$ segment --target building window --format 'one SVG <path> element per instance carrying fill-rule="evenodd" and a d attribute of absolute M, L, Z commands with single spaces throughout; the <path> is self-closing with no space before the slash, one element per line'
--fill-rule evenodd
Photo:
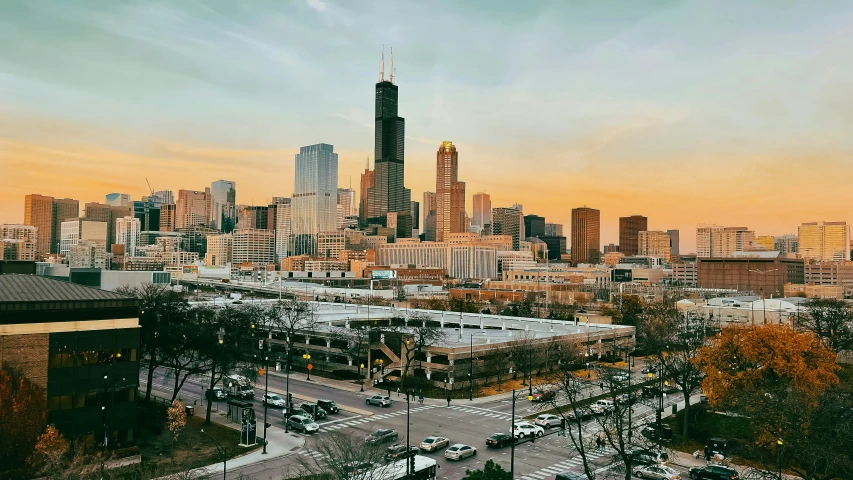
<path fill-rule="evenodd" d="M 55 411 L 59 410 L 60 401 L 60 397 L 56 396 L 50 396 L 52 397 L 48 397 L 47 407 L 49 412 Z"/>

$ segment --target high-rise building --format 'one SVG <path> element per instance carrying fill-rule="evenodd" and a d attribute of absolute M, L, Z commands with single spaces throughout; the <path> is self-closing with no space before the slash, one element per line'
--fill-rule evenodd
<path fill-rule="evenodd" d="M 187 228 L 199 225 L 207 225 L 210 217 L 210 189 L 206 187 L 205 191 L 179 190 L 176 208 L 175 228 Z"/>
<path fill-rule="evenodd" d="M 490 195 L 481 191 L 473 195 L 473 211 L 471 225 L 478 227 L 482 230 L 487 224 L 492 224 L 492 211 Z"/>
<path fill-rule="evenodd" d="M 130 195 L 121 193 L 110 193 L 105 196 L 105 204 L 112 206 L 117 206 L 130 207 L 131 205 Z"/>
<path fill-rule="evenodd" d="M 177 213 L 176 206 L 173 202 L 168 204 L 162 204 L 160 207 L 160 227 L 159 231 L 166 232 L 171 232 L 175 231 L 176 225 L 176 217 Z"/>
<path fill-rule="evenodd" d="M 108 256 L 106 251 L 105 244 L 100 242 L 87 240 L 83 240 L 69 248 L 68 257 L 68 266 L 72 268 L 94 268 L 107 269 L 109 266 Z"/>
<path fill-rule="evenodd" d="M 53 206 L 53 197 L 36 194 L 25 195 L 24 216 L 24 224 L 36 227 L 37 231 L 36 256 L 42 256 L 51 253 Z"/>
<path fill-rule="evenodd" d="M 833 222 L 821 222 L 804 223 L 798 227 L 798 253 L 807 263 L 811 261 L 845 261 L 850 260 L 850 230 L 845 221 Z"/>
<path fill-rule="evenodd" d="M 439 148 L 436 157 L 436 197 L 437 201 L 436 218 L 436 241 L 442 242 L 448 240 L 451 233 L 464 233 L 465 201 L 465 182 L 458 182 L 458 153 L 456 147 L 449 141 L 445 141 Z"/>
<path fill-rule="evenodd" d="M 236 198 L 236 182 L 225 180 L 218 180 L 212 183 L 210 190 L 210 203 L 211 201 L 209 227 L 215 228 L 227 233 L 232 231 L 235 227 L 237 219 Z"/>
<path fill-rule="evenodd" d="M 300 148 L 295 160 L 295 183 L 292 201 L 292 215 L 291 226 L 294 237 L 294 254 L 315 254 L 317 237 L 318 232 L 333 231 L 337 229 L 337 195 L 338 173 L 338 156 L 333 150 L 333 146 L 328 144 L 316 144 Z"/>
<path fill-rule="evenodd" d="M 633 216 L 619 218 L 619 240 L 620 252 L 627 256 L 632 256 L 637 255 L 638 251 L 639 231 L 648 231 L 648 221 L 647 217 L 639 215 L 631 215 Z"/>
<path fill-rule="evenodd" d="M 696 239 L 697 257 L 704 258 L 728 258 L 733 256 L 734 252 L 743 251 L 752 243 L 755 237 L 754 231 L 747 230 L 747 227 L 726 227 L 714 225 L 701 225 L 697 228 L 696 235 Z"/>
<path fill-rule="evenodd" d="M 571 260 L 574 265 L 585 263 L 597 264 L 600 259 L 600 210 L 585 207 L 581 207 L 572 209 L 571 248 Z"/>
<path fill-rule="evenodd" d="M 358 212 L 355 203 L 355 191 L 351 188 L 338 188 L 337 193 L 337 202 L 341 207 L 341 213 L 344 218 L 357 216 Z"/>
<path fill-rule="evenodd" d="M 671 229 L 666 231 L 670 238 L 670 251 L 671 257 L 676 257 L 680 256 L 680 231 L 675 229 Z"/>
<path fill-rule="evenodd" d="M 797 235 L 791 234 L 787 234 L 785 235 L 777 236 L 774 240 L 774 249 L 780 252 L 784 256 L 789 256 L 798 252 L 799 241 Z"/>
<path fill-rule="evenodd" d="M 78 219 L 70 219 L 61 223 L 60 230 L 60 248 L 59 253 L 63 255 L 69 255 L 71 247 L 77 245 L 82 241 L 90 241 L 100 243 L 105 251 L 108 239 L 108 223 L 101 221 L 94 221 L 83 218 Z"/>
<path fill-rule="evenodd" d="M 545 223 L 545 236 L 563 236 L 563 225 L 554 223 Z"/>
<path fill-rule="evenodd" d="M 544 236 L 536 237 L 544 242 L 547 246 L 548 260 L 558 260 L 561 258 L 561 254 L 567 252 L 567 239 L 565 236 L 547 235 L 542 235 Z"/>
<path fill-rule="evenodd" d="M 775 240 L 773 236 L 756 236 L 752 244 L 752 250 L 765 250 L 770 251 L 774 250 L 775 244 Z"/>
<path fill-rule="evenodd" d="M 116 244 L 125 245 L 125 256 L 136 256 L 136 250 L 139 245 L 140 222 L 137 218 L 129 216 L 117 219 L 116 228 Z"/>
<path fill-rule="evenodd" d="M 267 206 L 250 206 L 242 205 L 237 207 L 237 212 L 238 210 L 236 228 L 239 229 L 271 229 L 275 226 L 270 226 L 269 219 L 269 212 L 270 208 Z"/>
<path fill-rule="evenodd" d="M 274 233 L 269 230 L 263 230 L 251 229 L 241 230 L 239 229 L 232 233 L 232 264 L 239 264 L 247 263 L 258 264 L 273 264 L 275 261 L 274 240 Z"/>
<path fill-rule="evenodd" d="M 494 208 L 492 212 L 492 235 L 508 235 L 512 236 L 512 250 L 519 250 L 519 242 L 526 238 L 524 228 L 524 222 L 522 212 L 514 208 Z"/>
<path fill-rule="evenodd" d="M 384 75 L 384 54 L 379 82 L 375 86 L 375 140 L 374 163 L 374 185 L 368 189 L 368 208 L 367 223 L 387 225 L 387 213 L 397 211 L 397 238 L 407 238 L 411 236 L 411 220 L 409 212 L 411 205 L 411 191 L 405 188 L 404 162 L 405 120 L 398 116 L 398 87 L 393 82 L 393 55 L 392 55 L 390 80 L 386 81 Z"/>
<path fill-rule="evenodd" d="M 222 234 L 218 235 L 212 235 L 207 237 L 207 250 L 204 258 L 205 264 L 213 266 L 222 266 L 231 263 L 233 243 L 233 239 L 231 234 Z"/>
<path fill-rule="evenodd" d="M 19 224 L 4 224 L 0 226 L 0 259 L 9 260 L 22 260 L 33 261 L 37 260 L 37 250 L 38 228 L 35 226 Z"/>
<path fill-rule="evenodd" d="M 360 179 L 359 206 L 359 222 L 362 227 L 368 225 L 369 210 L 370 212 L 368 192 L 374 187 L 374 180 L 375 178 L 374 171 L 369 168 L 369 158 L 368 156 L 366 170 L 361 174 Z"/>
<path fill-rule="evenodd" d="M 664 259 L 664 261 L 669 262 L 671 257 L 670 245 L 671 239 L 669 233 L 662 231 L 640 231 L 638 234 L 638 254 L 641 256 L 655 257 Z"/>
<path fill-rule="evenodd" d="M 523 204 L 518 203 L 514 203 L 511 208 L 518 210 L 518 211 L 523 213 Z"/>
<path fill-rule="evenodd" d="M 435 192 L 424 192 L 423 197 L 424 236 L 424 241 L 436 241 L 436 226 L 437 202 L 437 196 Z"/>
<path fill-rule="evenodd" d="M 169 190 L 164 190 L 160 191 L 153 192 L 159 199 L 162 204 L 176 204 L 173 192 Z"/>
<path fill-rule="evenodd" d="M 524 218 L 525 232 L 526 238 L 535 237 L 540 237 L 545 236 L 545 218 L 537 215 L 525 215 Z"/>
<path fill-rule="evenodd" d="M 275 238 L 275 257 L 277 263 L 289 256 L 292 233 L 292 207 L 290 198 L 283 198 L 280 202 L 275 205 L 276 209 Z"/>
<path fill-rule="evenodd" d="M 62 199 L 55 199 L 54 197 L 52 204 L 51 249 L 51 253 L 59 253 L 60 243 L 61 223 L 66 220 L 79 217 L 80 211 L 78 200 L 66 198 Z"/>
<path fill-rule="evenodd" d="M 161 205 L 157 196 L 149 196 L 140 201 L 132 201 L 133 211 L 133 216 L 140 220 L 141 228 L 142 231 L 160 231 L 160 213 Z"/>
<path fill-rule="evenodd" d="M 412 236 L 415 237 L 419 235 L 420 231 L 420 202 L 416 201 L 411 201 L 411 209 L 413 233 Z"/>

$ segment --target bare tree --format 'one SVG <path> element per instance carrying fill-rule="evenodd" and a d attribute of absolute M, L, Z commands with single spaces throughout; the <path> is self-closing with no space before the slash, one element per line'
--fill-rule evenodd
<path fill-rule="evenodd" d="M 535 331 L 518 331 L 513 336 L 509 344 L 513 364 L 516 371 L 520 371 L 523 377 L 522 385 L 527 385 L 529 390 L 529 394 L 532 395 L 533 389 L 533 382 L 532 377 L 533 371 L 539 360 L 542 352 L 537 348 Z"/>
<path fill-rule="evenodd" d="M 384 471 L 390 471 L 394 463 L 385 463 L 383 457 L 383 446 L 368 444 L 365 440 L 341 431 L 332 431 L 316 438 L 312 446 L 307 447 L 308 457 L 299 456 L 298 461 L 303 471 L 299 477 L 314 475 L 318 476 L 327 474 L 336 479 L 367 480 L 380 477 Z"/>
<path fill-rule="evenodd" d="M 308 303 L 294 299 L 280 300 L 274 304 L 266 311 L 267 319 L 273 327 L 277 328 L 283 335 L 287 347 L 286 356 L 286 370 L 290 371 L 293 365 L 294 345 L 296 341 L 296 337 L 299 332 L 314 331 L 317 324 L 310 305 Z"/>
<path fill-rule="evenodd" d="M 395 326 L 396 330 L 402 335 L 403 364 L 401 370 L 402 383 L 405 385 L 414 359 L 418 358 L 421 363 L 422 359 L 423 350 L 444 340 L 445 336 L 444 332 L 439 323 L 434 321 L 428 315 L 418 312 L 410 314 L 404 326 Z"/>
<path fill-rule="evenodd" d="M 826 346 L 838 353 L 844 350 L 853 350 L 853 310 L 848 303 L 842 300 L 830 299 L 812 299 L 807 304 L 807 313 L 799 321 L 802 327 L 812 332 L 822 340 Z"/>
<path fill-rule="evenodd" d="M 361 364 L 361 360 L 367 357 L 370 344 L 370 335 L 373 329 L 370 325 L 363 324 L 351 323 L 349 328 L 336 328 L 331 331 L 330 338 L 332 342 L 340 342 L 346 345 L 340 350 L 356 363 L 359 383 L 363 383 Z"/>

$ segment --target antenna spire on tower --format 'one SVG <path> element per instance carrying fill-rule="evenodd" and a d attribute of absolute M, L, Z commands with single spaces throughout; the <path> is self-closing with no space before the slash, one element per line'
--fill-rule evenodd
<path fill-rule="evenodd" d="M 390 71 L 390 81 L 393 85 L 394 81 L 394 71 L 393 52 L 393 47 L 391 47 Z"/>
<path fill-rule="evenodd" d="M 369 154 L 366 159 L 366 170 L 367 170 L 371 169 L 369 167 Z"/>
<path fill-rule="evenodd" d="M 383 43 L 382 51 L 382 55 L 380 75 L 380 82 L 383 82 L 384 80 L 385 65 L 384 60 L 384 45 Z"/>

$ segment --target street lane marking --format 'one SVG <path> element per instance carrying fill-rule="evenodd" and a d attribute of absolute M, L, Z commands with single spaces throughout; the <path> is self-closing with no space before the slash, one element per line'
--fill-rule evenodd
<path fill-rule="evenodd" d="M 329 425 L 334 424 L 340 422 L 344 422 L 353 420 L 362 417 L 359 415 L 355 415 L 357 416 L 344 418 L 333 420 L 321 423 L 318 423 L 319 426 Z"/>

